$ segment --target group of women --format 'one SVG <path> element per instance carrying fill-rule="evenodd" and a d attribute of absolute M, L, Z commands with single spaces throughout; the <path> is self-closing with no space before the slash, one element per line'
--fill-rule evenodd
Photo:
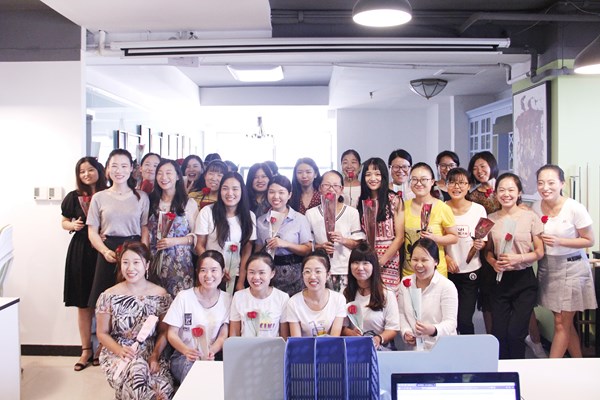
<path fill-rule="evenodd" d="M 75 233 L 68 251 L 65 278 L 65 304 L 78 307 L 82 354 L 74 369 L 80 371 L 92 362 L 101 365 L 119 398 L 156 398 L 173 394 L 173 377 L 180 382 L 196 359 L 217 359 L 227 336 L 271 336 L 370 335 L 377 349 L 429 348 L 443 335 L 474 333 L 472 318 L 478 301 L 486 316 L 486 327 L 499 339 L 501 358 L 522 358 L 533 308 L 538 303 L 555 313 L 555 331 L 550 356 L 582 355 L 573 323 L 574 312 L 597 307 L 584 248 L 593 245 L 592 221 L 584 207 L 561 194 L 565 175 L 558 166 L 548 165 L 538 170 L 538 189 L 542 199 L 530 208 L 521 204 L 522 185 L 518 176 L 508 173 L 498 176 L 497 162 L 490 152 L 477 153 L 470 161 L 468 170 L 460 168 L 457 154 L 446 150 L 436 157 L 438 180 L 428 163 L 413 163 L 409 153 L 401 149 L 392 152 L 387 161 L 374 157 L 363 163 L 355 149 L 343 152 L 340 171 L 321 173 L 312 158 L 298 159 L 291 180 L 278 174 L 273 162 L 252 165 L 245 182 L 237 171 L 214 154 L 206 165 L 198 156 L 189 156 L 180 163 L 149 153 L 140 162 L 141 179 L 136 182 L 132 157 L 125 149 L 113 150 L 104 168 L 94 158 L 85 157 L 76 164 L 77 189 L 64 197 L 62 228 Z M 92 355 L 91 332 L 94 306 L 97 318 L 97 335 L 103 347 L 98 357 Z M 475 237 L 475 226 L 485 216 L 495 223 L 487 237 Z M 531 265 L 541 259 L 537 278 Z M 467 262 L 472 247 L 478 252 Z"/>

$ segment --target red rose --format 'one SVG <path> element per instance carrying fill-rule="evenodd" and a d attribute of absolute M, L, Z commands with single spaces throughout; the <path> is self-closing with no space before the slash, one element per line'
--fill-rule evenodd
<path fill-rule="evenodd" d="M 353 304 L 348 307 L 348 313 L 352 315 L 356 314 L 357 313 L 357 309 L 356 305 Z"/>
<path fill-rule="evenodd" d="M 277 218 L 275 217 L 271 217 L 270 219 L 270 223 L 273 224 L 277 221 Z"/>
<path fill-rule="evenodd" d="M 211 190 L 209 189 L 211 188 L 206 187 L 202 188 L 202 192 L 204 196 L 205 194 L 205 196 L 210 194 Z"/>
<path fill-rule="evenodd" d="M 493 194 L 494 190 L 492 188 L 488 188 L 485 192 L 485 197 L 488 198 Z"/>
<path fill-rule="evenodd" d="M 547 215 L 543 215 L 541 218 L 541 222 L 544 224 L 546 224 L 548 221 L 549 217 Z"/>
<path fill-rule="evenodd" d="M 196 327 L 191 329 L 193 337 L 201 337 L 203 334 L 204 333 L 202 328 L 200 327 Z"/>
<path fill-rule="evenodd" d="M 87 203 L 91 202 L 91 196 L 83 196 L 82 198 L 84 202 L 89 202 Z"/>
<path fill-rule="evenodd" d="M 402 281 L 402 282 L 404 286 L 404 287 L 409 288 L 411 285 L 411 280 L 408 278 L 407 278 Z"/>
<path fill-rule="evenodd" d="M 403 193 L 401 190 L 397 192 L 397 195 L 401 198 L 403 198 Z"/>
<path fill-rule="evenodd" d="M 172 212 L 168 212 L 167 214 L 166 212 L 166 218 L 167 216 L 168 220 L 174 220 L 176 216 L 176 214 Z"/>
<path fill-rule="evenodd" d="M 327 193 L 325 196 L 326 199 L 330 201 L 333 201 L 334 199 L 334 194 L 332 193 Z"/>
<path fill-rule="evenodd" d="M 507 233 L 505 237 L 505 241 L 507 241 L 507 242 L 513 239 L 513 236 L 509 233 Z"/>
<path fill-rule="evenodd" d="M 373 200 L 369 198 L 370 199 L 365 200 L 365 206 L 368 207 L 372 207 L 373 205 Z"/>
<path fill-rule="evenodd" d="M 118 258 L 123 251 L 123 245 L 120 245 L 116 248 L 115 253 Z"/>
<path fill-rule="evenodd" d="M 184 161 L 184 159 L 180 158 L 176 160 L 176 161 L 179 166 L 182 166 Z"/>
<path fill-rule="evenodd" d="M 237 252 L 238 248 L 239 247 L 235 244 L 231 244 L 230 247 L 230 251 L 233 252 Z"/>
<path fill-rule="evenodd" d="M 247 313 L 247 317 L 250 319 L 254 319 L 257 318 L 257 314 L 258 315 L 256 311 L 251 311 Z"/>
<path fill-rule="evenodd" d="M 349 171 L 351 172 L 348 172 L 348 178 L 350 179 L 354 179 L 355 177 L 355 173 L 353 171 Z"/>

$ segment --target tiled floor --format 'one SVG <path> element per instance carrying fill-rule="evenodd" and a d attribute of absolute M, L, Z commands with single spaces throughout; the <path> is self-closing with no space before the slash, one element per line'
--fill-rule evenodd
<path fill-rule="evenodd" d="M 21 365 L 23 369 L 21 385 L 21 400 L 80 400 L 95 399 L 109 400 L 114 398 L 114 391 L 108 384 L 100 367 L 89 366 L 82 371 L 78 372 L 73 371 L 73 366 L 77 361 L 78 357 L 21 356 Z"/>

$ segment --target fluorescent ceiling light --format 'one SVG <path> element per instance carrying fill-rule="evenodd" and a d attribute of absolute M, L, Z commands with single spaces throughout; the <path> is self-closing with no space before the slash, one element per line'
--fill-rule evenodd
<path fill-rule="evenodd" d="M 582 50 L 576 57 L 574 63 L 574 72 L 578 74 L 600 74 L 600 36 L 599 36 Z"/>
<path fill-rule="evenodd" d="M 235 79 L 242 82 L 273 82 L 283 80 L 283 71 L 281 66 L 264 66 L 242 66 L 228 65 L 227 68 Z"/>
<path fill-rule="evenodd" d="M 412 8 L 408 0 L 358 0 L 353 9 L 353 19 L 357 24 L 373 27 L 389 27 L 401 25 L 409 22 L 412 18 Z"/>

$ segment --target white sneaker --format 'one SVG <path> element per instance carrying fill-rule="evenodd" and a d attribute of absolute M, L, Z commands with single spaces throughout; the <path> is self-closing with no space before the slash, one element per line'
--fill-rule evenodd
<path fill-rule="evenodd" d="M 531 349 L 536 358 L 548 358 L 548 356 L 543 347 L 541 343 L 534 343 L 529 335 L 525 338 L 525 342 L 527 346 Z"/>

